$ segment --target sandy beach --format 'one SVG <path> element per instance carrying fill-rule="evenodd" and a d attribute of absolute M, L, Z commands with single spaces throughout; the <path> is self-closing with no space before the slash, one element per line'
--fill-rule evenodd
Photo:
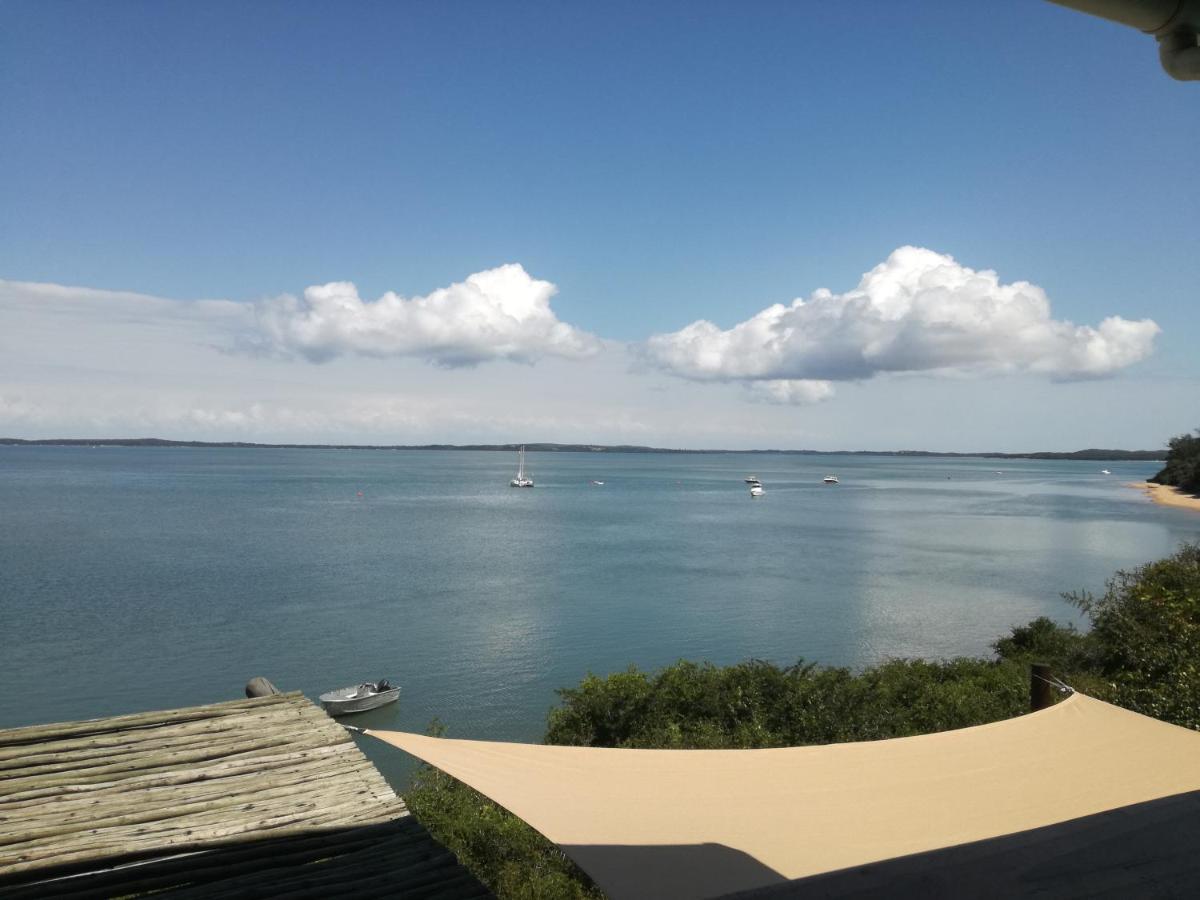
<path fill-rule="evenodd" d="M 1134 482 L 1127 485 L 1144 491 L 1153 502 L 1165 505 L 1180 507 L 1200 511 L 1200 496 L 1194 496 L 1184 493 L 1173 487 L 1146 482 Z"/>

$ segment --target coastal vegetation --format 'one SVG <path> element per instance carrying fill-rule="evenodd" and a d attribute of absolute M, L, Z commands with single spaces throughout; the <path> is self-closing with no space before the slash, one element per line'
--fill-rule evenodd
<path fill-rule="evenodd" d="M 1154 483 L 1175 487 L 1190 494 L 1200 494 L 1200 428 L 1192 435 L 1184 434 L 1171 439 L 1164 468 L 1149 480 Z"/>
<path fill-rule="evenodd" d="M 1015 629 L 1010 637 L 996 643 L 997 652 L 1008 659 L 1048 662 L 1059 677 L 1086 693 L 1149 716 L 1200 731 L 1200 543 L 1185 544 L 1173 556 L 1113 575 L 1100 598 L 1081 591 L 1064 597 L 1083 611 L 1091 623 L 1086 634 L 1039 619 L 1024 628 Z"/>
<path fill-rule="evenodd" d="M 1006 661 L 958 659 L 948 661 L 894 660 L 856 674 L 847 669 L 804 663 L 783 667 L 755 659 L 726 667 L 682 661 L 651 674 L 633 668 L 606 677 L 588 676 L 578 687 L 560 690 L 562 705 L 550 711 L 546 742 L 588 746 L 647 748 L 760 748 L 890 738 L 955 728 L 1015 716 L 1028 707 L 1028 685 L 1022 668 Z"/>
<path fill-rule="evenodd" d="M 560 690 L 561 703 L 549 712 L 546 742 L 571 745 L 648 748 L 725 748 L 764 747 L 888 738 L 983 724 L 1027 711 L 1030 662 L 1049 663 L 1056 677 L 1091 696 L 1185 727 L 1200 729 L 1200 544 L 1184 544 L 1173 556 L 1113 575 L 1101 597 L 1080 591 L 1062 596 L 1086 615 L 1090 626 L 1085 632 L 1042 617 L 1014 629 L 995 643 L 991 659 L 893 660 L 860 672 L 802 662 L 784 668 L 758 659 L 727 666 L 681 661 L 653 673 L 634 668 L 605 676 L 589 675 L 577 686 Z M 593 898 L 601 894 L 561 852 L 524 823 L 464 785 L 424 765 L 416 773 L 405 798 L 422 823 L 501 898 Z"/>

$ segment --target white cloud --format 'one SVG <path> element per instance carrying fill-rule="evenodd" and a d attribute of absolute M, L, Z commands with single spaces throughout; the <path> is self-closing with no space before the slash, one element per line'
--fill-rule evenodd
<path fill-rule="evenodd" d="M 353 282 L 337 282 L 306 288 L 302 299 L 287 295 L 259 304 L 259 325 L 270 348 L 287 353 L 297 353 L 316 363 L 347 354 L 375 357 L 416 356 L 446 367 L 468 366 L 496 358 L 529 363 L 545 356 L 581 358 L 595 354 L 600 343 L 592 336 L 558 320 L 549 303 L 557 289 L 552 283 L 532 278 L 520 264 L 509 264 L 471 275 L 466 280 L 423 296 L 406 299 L 390 291 L 372 303 L 362 301 Z"/>
<path fill-rule="evenodd" d="M 752 398 L 759 401 L 777 404 L 796 405 L 812 405 L 831 398 L 835 392 L 832 384 L 826 380 L 793 379 L 795 380 L 761 380 L 745 382 Z"/>
<path fill-rule="evenodd" d="M 73 323 L 81 327 L 118 327 L 155 324 L 161 327 L 191 328 L 198 333 L 209 328 L 228 330 L 251 327 L 253 320 L 248 305 L 225 300 L 171 300 L 128 291 L 113 291 L 46 283 L 0 280 L 0 320 L 15 332 L 17 320 L 38 321 L 51 327 Z"/>
<path fill-rule="evenodd" d="M 1115 383 L 1076 382 L 1052 391 L 1037 390 L 1032 374 L 983 385 L 969 379 L 883 378 L 867 390 L 840 390 L 838 403 L 821 403 L 803 416 L 784 415 L 747 397 L 771 403 L 816 403 L 834 389 L 825 379 L 783 378 L 731 379 L 740 389 L 720 388 L 654 371 L 631 375 L 631 346 L 603 341 L 599 352 L 584 360 L 548 356 L 536 366 L 502 365 L 481 369 L 429 366 L 419 357 L 377 358 L 348 353 L 322 366 L 298 365 L 277 354 L 229 353 L 241 336 L 261 334 L 254 304 L 223 301 L 188 301 L 117 292 L 0 280 L 0 437 L 130 437 L 318 443 L 483 443 L 551 441 L 691 447 L 933 448 L 955 450 L 1075 449 L 1081 446 L 1155 446 L 1172 432 L 1168 424 L 1197 392 L 1194 377 L 1150 380 L 1147 373 Z"/>
<path fill-rule="evenodd" d="M 949 256 L 907 245 L 894 251 L 887 260 L 864 275 L 856 288 L 841 295 L 822 288 L 788 306 L 776 304 L 727 330 L 701 319 L 674 333 L 654 335 L 641 347 L 644 357 L 660 369 L 692 380 L 753 382 L 759 396 L 779 402 L 813 401 L 831 393 L 827 381 L 864 380 L 885 372 L 926 372 L 980 374 L 1029 372 L 1063 380 L 1107 376 L 1150 355 L 1159 326 L 1149 319 L 1134 321 L 1109 316 L 1095 328 L 1053 319 L 1045 291 L 1030 282 L 1001 283 L 995 271 L 967 269 Z"/>

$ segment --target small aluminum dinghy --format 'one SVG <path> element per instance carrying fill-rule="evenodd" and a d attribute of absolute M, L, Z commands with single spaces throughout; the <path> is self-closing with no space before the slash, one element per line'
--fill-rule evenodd
<path fill-rule="evenodd" d="M 331 715 L 335 716 L 366 711 L 398 700 L 400 688 L 392 685 L 385 679 L 375 683 L 367 682 L 351 687 L 342 688 L 321 694 L 319 698 L 324 709 Z"/>

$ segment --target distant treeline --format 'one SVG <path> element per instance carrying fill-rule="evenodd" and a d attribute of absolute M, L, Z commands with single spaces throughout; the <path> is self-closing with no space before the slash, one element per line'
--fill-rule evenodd
<path fill-rule="evenodd" d="M 824 451 L 801 449 L 763 449 L 741 450 L 665 448 L 631 445 L 595 445 L 550 443 L 453 445 L 449 444 L 402 445 L 312 444 L 283 444 L 240 442 L 177 441 L 154 438 L 81 439 L 75 438 L 32 440 L 0 437 L 0 445 L 111 447 L 169 447 L 352 450 L 417 450 L 516 451 L 521 445 L 531 452 L 651 453 L 664 454 L 752 454 L 889 456 L 1012 459 L 1122 461 L 1127 460 L 1149 461 L 1163 459 L 1163 450 L 1088 449 L 1070 452 L 1036 452 L 1024 453 L 978 452 L 969 453 L 916 450 L 897 450 L 891 451 L 853 450 Z"/>
<path fill-rule="evenodd" d="M 1150 480 L 1156 483 L 1172 486 L 1194 494 L 1200 494 L 1200 429 L 1196 429 L 1195 435 L 1180 435 L 1170 440 L 1165 467 Z"/>

